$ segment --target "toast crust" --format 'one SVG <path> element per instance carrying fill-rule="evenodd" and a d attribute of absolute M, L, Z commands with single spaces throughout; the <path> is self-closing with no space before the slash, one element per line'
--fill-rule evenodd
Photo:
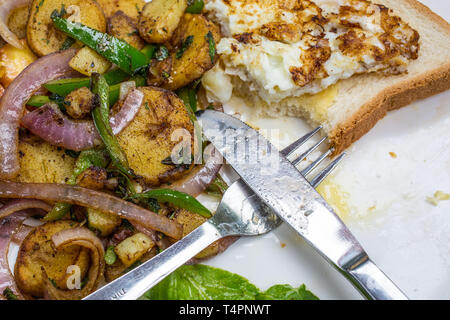
<path fill-rule="evenodd" d="M 406 79 L 391 87 L 384 90 L 365 104 L 351 117 L 333 129 L 329 135 L 330 142 L 334 148 L 334 155 L 339 154 L 369 131 L 381 119 L 390 111 L 407 105 L 416 100 L 422 99 L 444 91 L 450 88 L 450 61 L 449 63 L 410 79 Z M 448 32 L 450 38 L 450 24 L 445 20 L 423 4 L 415 0 L 406 0 L 413 8 L 419 11 L 425 16 L 439 25 Z"/>

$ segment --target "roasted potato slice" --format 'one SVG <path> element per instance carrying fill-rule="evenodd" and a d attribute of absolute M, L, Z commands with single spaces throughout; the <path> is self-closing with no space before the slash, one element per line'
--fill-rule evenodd
<path fill-rule="evenodd" d="M 104 12 L 106 17 L 108 18 L 114 15 L 116 12 L 121 11 L 125 14 L 133 19 L 137 22 L 140 14 L 146 2 L 145 0 L 97 0 Z"/>
<path fill-rule="evenodd" d="M 207 218 L 195 213 L 190 212 L 184 209 L 177 209 L 174 215 L 175 221 L 183 225 L 183 238 L 208 220 Z M 230 240 L 226 238 L 217 241 L 212 244 L 205 249 L 201 252 L 194 258 L 198 259 L 205 259 L 216 255 L 225 250 Z"/>
<path fill-rule="evenodd" d="M 102 74 L 108 71 L 111 67 L 112 63 L 107 60 L 102 56 L 95 51 L 88 47 L 84 47 L 77 52 L 77 54 L 70 60 L 69 64 L 71 68 L 85 75 L 90 76 L 94 73 Z"/>
<path fill-rule="evenodd" d="M 134 47 L 140 50 L 144 48 L 145 44 L 144 40 L 140 37 L 138 29 L 136 24 L 134 20 L 121 11 L 117 11 L 112 17 L 108 18 L 108 34 L 125 41 Z"/>
<path fill-rule="evenodd" d="M 158 186 L 162 183 L 179 179 L 192 168 L 188 165 L 175 166 L 161 163 L 166 159 L 170 157 L 174 147 L 180 143 L 181 139 L 172 139 L 172 134 L 179 133 L 183 129 L 189 133 L 191 138 L 191 147 L 193 147 L 193 125 L 182 100 L 172 92 L 160 88 L 152 87 L 141 87 L 140 89 L 145 95 L 143 102 L 138 113 L 133 121 L 117 136 L 120 145 L 127 156 L 130 167 L 137 175 L 142 177 L 145 183 L 152 186 Z"/>
<path fill-rule="evenodd" d="M 71 246 L 56 250 L 52 244 L 51 238 L 55 234 L 63 230 L 76 227 L 77 223 L 66 220 L 47 223 L 36 228 L 27 236 L 20 247 L 15 266 L 15 277 L 18 287 L 25 293 L 38 298 L 44 296 L 45 280 L 44 271 L 55 286 L 62 289 L 67 289 L 67 280 L 69 276 L 67 272 L 69 266 L 76 265 L 80 268 L 81 276 L 82 280 L 88 271 L 90 258 L 88 250 L 79 246 Z"/>
<path fill-rule="evenodd" d="M 170 75 L 165 77 L 165 83 L 161 84 L 163 88 L 170 90 L 175 90 L 183 87 L 202 76 L 207 71 L 213 67 L 217 59 L 215 52 L 215 46 L 220 40 L 220 33 L 218 27 L 201 15 L 195 14 L 185 14 L 182 19 L 170 42 L 171 44 L 171 53 L 172 63 Z M 210 49 L 210 38 L 214 42 L 213 53 Z M 164 64 L 162 60 L 159 64 Z M 151 79 L 149 72 L 149 82 Z"/>
<path fill-rule="evenodd" d="M 150 43 L 164 43 L 171 39 L 173 33 L 178 26 L 183 15 L 187 7 L 187 0 L 153 0 L 144 6 L 139 19 L 139 31 L 142 38 Z"/>
<path fill-rule="evenodd" d="M 73 172 L 76 160 L 66 154 L 64 150 L 58 147 L 53 146 L 46 142 L 38 138 L 21 135 L 19 146 L 19 152 L 20 170 L 19 174 L 15 179 L 15 181 L 28 183 L 66 183 L 71 176 Z"/>
<path fill-rule="evenodd" d="M 106 32 L 106 19 L 102 9 L 98 3 L 94 0 L 33 0 L 28 21 L 27 30 L 27 38 L 30 46 L 35 53 L 41 56 L 47 55 L 51 53 L 59 51 L 67 38 L 65 34 L 57 30 L 53 25 L 51 15 L 54 10 L 62 11 L 62 9 L 66 10 L 71 6 L 77 6 L 80 10 L 80 23 L 102 32 Z M 68 19 L 71 15 L 67 12 L 64 17 Z"/>
<path fill-rule="evenodd" d="M 29 7 L 28 5 L 24 5 L 12 10 L 8 18 L 8 27 L 19 39 L 23 39 L 26 38 L 27 27 L 27 23 L 29 14 Z"/>

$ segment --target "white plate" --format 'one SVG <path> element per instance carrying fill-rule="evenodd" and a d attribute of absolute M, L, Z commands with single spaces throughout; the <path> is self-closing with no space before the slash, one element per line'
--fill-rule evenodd
<path fill-rule="evenodd" d="M 433 195 L 437 189 L 450 193 L 450 91 L 415 103 L 400 110 L 392 112 L 348 150 L 348 156 L 333 176 L 326 181 L 326 188 L 333 190 L 332 204 L 339 203 L 338 208 L 346 213 L 341 217 L 360 241 L 370 256 L 402 289 L 411 299 L 450 299 L 450 201 L 442 201 L 437 207 L 428 203 L 425 198 Z M 290 284 L 296 287 L 303 283 L 321 299 L 360 299 L 361 297 L 349 283 L 287 226 L 283 226 L 263 237 L 241 239 L 222 254 L 204 263 L 237 273 L 247 278 L 261 289 L 266 289 L 275 284 Z M 284 118 L 276 121 L 265 119 L 257 120 L 252 123 L 263 129 L 283 128 L 280 145 L 285 146 L 310 129 L 301 119 Z M 450 17 L 450 3 L 442 0 L 422 0 L 425 4 L 449 21 Z M 18 248 L 14 246 L 10 253 L 10 265 L 14 263 Z M 251 111 L 243 114 L 251 122 Z M 390 152 L 394 152 L 398 158 L 391 157 Z"/>
<path fill-rule="evenodd" d="M 450 201 L 442 201 L 435 207 L 425 200 L 439 190 L 450 193 L 450 90 L 436 96 L 417 102 L 400 110 L 392 112 L 377 124 L 373 129 L 350 148 L 346 159 L 335 174 L 326 182 L 327 188 L 335 192 L 331 202 L 338 202 L 341 211 L 346 211 L 342 218 L 372 258 L 399 287 L 412 299 L 450 299 Z M 268 235 L 256 238 L 241 239 L 224 253 L 205 263 L 243 275 L 259 287 L 264 290 L 274 284 L 285 283 L 297 286 L 303 283 L 322 299 L 361 299 L 360 295 L 339 273 L 330 266 L 287 226 L 283 226 Z M 250 113 L 240 110 L 251 123 L 263 129 L 272 128 L 283 128 L 283 145 L 293 141 L 308 130 L 300 119 L 264 120 L 253 121 Z M 450 17 L 450 2 L 439 0 L 423 0 L 422 2 L 449 21 Z M 230 111 L 234 106 L 226 106 Z"/>

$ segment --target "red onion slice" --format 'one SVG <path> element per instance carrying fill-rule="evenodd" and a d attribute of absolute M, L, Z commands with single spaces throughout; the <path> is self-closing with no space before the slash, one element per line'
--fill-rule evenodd
<path fill-rule="evenodd" d="M 52 206 L 45 202 L 40 200 L 30 199 L 13 199 L 6 204 L 0 208 L 0 220 L 18 211 L 22 211 L 30 208 L 41 209 L 47 212 L 51 210 Z"/>
<path fill-rule="evenodd" d="M 53 300 L 79 300 L 96 290 L 101 281 L 102 280 L 105 266 L 104 255 L 104 248 L 102 243 L 98 237 L 91 231 L 82 227 L 70 229 L 64 230 L 53 235 L 52 240 L 56 248 L 67 246 L 76 245 L 81 246 L 90 250 L 91 266 L 89 270 L 87 283 L 81 289 L 65 290 L 57 289 L 47 278 L 46 287 L 46 298 Z"/>
<path fill-rule="evenodd" d="M 202 193 L 213 181 L 219 172 L 222 166 L 223 162 L 223 158 L 220 154 L 214 147 L 212 144 L 211 144 L 206 147 L 204 151 L 205 159 L 205 164 L 193 169 L 187 176 L 182 179 L 175 182 L 167 186 L 167 188 L 186 193 L 194 197 L 196 197 Z"/>
<path fill-rule="evenodd" d="M 10 31 L 7 24 L 9 16 L 12 10 L 25 5 L 31 1 L 29 0 L 0 0 L 0 35 L 6 42 L 19 49 L 24 49 L 20 41 L 14 33 Z"/>
<path fill-rule="evenodd" d="M 21 183 L 6 181 L 0 181 L 0 198 L 16 198 L 37 199 L 49 201 L 68 203 L 88 207 L 120 216 L 121 218 L 130 220 L 131 222 L 135 222 L 145 227 L 159 231 L 175 239 L 181 239 L 183 230 L 182 225 L 165 217 L 111 195 L 104 193 L 80 187 L 63 184 L 47 184 Z"/>
<path fill-rule="evenodd" d="M 0 215 L 3 219 L 0 218 L 0 300 L 6 299 L 2 294 L 7 287 L 19 298 L 23 298 L 16 285 L 14 277 L 10 270 L 8 260 L 8 255 L 10 243 L 13 236 L 25 220 L 31 216 L 34 212 L 25 209 L 38 208 L 48 211 L 52 207 L 41 201 L 29 199 L 14 199 L 5 204 L 0 210 Z"/>
<path fill-rule="evenodd" d="M 9 85 L 0 101 L 0 178 L 5 179 L 12 179 L 17 176 L 20 169 L 18 154 L 18 130 L 21 119 L 23 115 L 26 103 L 35 91 L 41 88 L 42 84 L 62 76 L 67 73 L 72 71 L 68 64 L 76 52 L 75 48 L 65 51 L 51 54 L 43 57 L 37 60 L 30 65 Z"/>
<path fill-rule="evenodd" d="M 80 151 L 88 149 L 101 144 L 101 139 L 92 121 L 90 120 L 79 121 L 70 119 L 61 112 L 56 104 L 51 103 L 33 111 L 24 116 L 21 121 L 22 125 L 36 135 L 53 145 L 76 151 Z M 119 112 L 110 118 L 110 123 L 114 134 L 116 135 L 122 131 L 135 117 L 138 112 L 144 98 L 144 94 L 138 90 L 132 90 L 126 98 L 122 107 Z"/>
<path fill-rule="evenodd" d="M 22 126 L 26 128 L 39 137 L 53 145 L 76 151 L 81 151 L 101 144 L 101 139 L 92 121 L 86 120 L 79 121 L 71 120 L 60 111 L 57 105 L 53 103 L 49 103 L 29 113 L 22 118 L 21 122 Z"/>

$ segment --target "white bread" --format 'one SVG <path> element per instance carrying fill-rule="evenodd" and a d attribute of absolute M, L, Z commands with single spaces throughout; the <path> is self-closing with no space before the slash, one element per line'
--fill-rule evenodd
<path fill-rule="evenodd" d="M 388 76 L 376 74 L 364 74 L 341 80 L 335 85 L 316 95 L 286 98 L 279 102 L 270 105 L 253 95 L 249 95 L 248 84 L 243 82 L 237 77 L 233 78 L 233 94 L 243 98 L 252 105 L 261 108 L 264 114 L 271 116 L 287 115 L 306 118 L 313 125 L 322 124 L 331 142 L 335 149 L 335 153 L 339 153 L 370 130 L 388 111 L 399 108 L 408 104 L 415 100 L 424 98 L 450 88 L 450 24 L 416 0 L 374 0 L 373 3 L 382 4 L 391 9 L 420 34 L 420 47 L 419 58 L 409 64 L 407 74 Z"/>

